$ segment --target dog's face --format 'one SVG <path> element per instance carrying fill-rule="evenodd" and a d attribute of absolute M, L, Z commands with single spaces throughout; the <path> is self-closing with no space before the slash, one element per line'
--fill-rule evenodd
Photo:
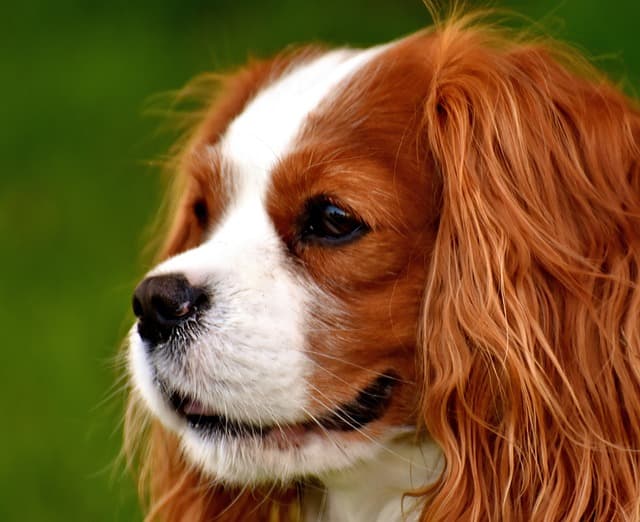
<path fill-rule="evenodd" d="M 152 270 L 136 289 L 133 308 L 139 320 L 130 335 L 130 364 L 136 390 L 159 420 L 179 436 L 183 450 L 202 470 L 232 484 L 280 481 L 337 470 L 375 456 L 390 438 L 414 429 L 417 395 L 414 357 L 421 302 L 438 213 L 439 189 L 429 157 L 419 151 L 417 106 L 421 103 L 428 78 L 415 70 L 422 58 L 406 51 L 425 35 L 395 45 L 367 50 L 304 53 L 245 74 L 242 86 L 236 84 L 236 101 L 211 111 L 202 131 L 185 155 L 187 179 L 169 258 Z"/>

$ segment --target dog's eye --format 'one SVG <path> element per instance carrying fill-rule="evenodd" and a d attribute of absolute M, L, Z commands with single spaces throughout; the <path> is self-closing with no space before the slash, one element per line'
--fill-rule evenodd
<path fill-rule="evenodd" d="M 192 211 L 198 222 L 201 227 L 205 227 L 208 223 L 209 215 L 207 204 L 203 199 L 199 199 L 193 204 Z"/>
<path fill-rule="evenodd" d="M 370 230 L 366 224 L 351 213 L 326 197 L 319 197 L 310 200 L 307 204 L 300 231 L 300 241 L 307 243 L 312 243 L 324 245 L 341 245 L 360 238 Z"/>

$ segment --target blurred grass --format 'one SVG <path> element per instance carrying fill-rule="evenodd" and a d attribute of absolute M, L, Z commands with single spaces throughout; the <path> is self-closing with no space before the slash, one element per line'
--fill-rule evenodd
<path fill-rule="evenodd" d="M 131 290 L 149 262 L 140 255 L 146 239 L 144 232 L 159 204 L 161 183 L 149 162 L 165 152 L 173 136 L 154 132 L 163 122 L 143 116 L 145 104 L 153 94 L 178 88 L 197 73 L 242 63 L 248 54 L 267 55 L 291 43 L 311 40 L 364 45 L 389 40 L 427 25 L 430 18 L 419 0 L 232 1 L 158 1 L 93 3 L 66 0 L 55 2 L 29 2 L 4 6 L 0 46 L 0 118 L 0 327 L 2 331 L 0 462 L 0 521 L 115 521 L 140 519 L 132 483 L 123 465 L 115 460 L 120 448 L 122 395 L 109 396 L 119 373 L 113 368 L 114 354 L 132 319 L 128 310 Z M 599 0 L 527 1 L 495 2 L 496 6 L 512 8 L 553 28 L 553 32 L 597 56 L 609 56 L 600 63 L 633 90 L 640 77 L 640 48 L 635 41 L 640 4 L 630 0 L 616 2 L 616 10 Z"/>

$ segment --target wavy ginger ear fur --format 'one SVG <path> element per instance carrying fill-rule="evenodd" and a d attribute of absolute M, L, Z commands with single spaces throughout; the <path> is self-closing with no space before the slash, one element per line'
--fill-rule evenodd
<path fill-rule="evenodd" d="M 441 217 L 426 288 L 418 365 L 423 375 L 422 414 L 426 429 L 442 447 L 446 465 L 439 482 L 421 493 L 430 496 L 421 520 L 432 522 L 458 520 L 605 521 L 640 520 L 640 290 L 638 286 L 640 254 L 640 114 L 631 101 L 587 67 L 548 46 L 534 43 L 511 44 L 489 31 L 463 29 L 455 22 L 440 31 L 433 56 L 434 77 L 423 118 L 425 137 L 443 186 Z"/>

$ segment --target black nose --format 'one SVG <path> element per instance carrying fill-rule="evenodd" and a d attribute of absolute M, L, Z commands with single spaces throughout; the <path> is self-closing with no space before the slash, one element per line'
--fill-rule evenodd
<path fill-rule="evenodd" d="M 166 341 L 177 328 L 196 313 L 196 311 L 205 309 L 208 305 L 208 298 L 206 292 L 201 288 L 192 286 L 185 277 L 181 275 L 172 274 L 168 275 L 149 277 L 143 280 L 134 291 L 133 302 L 133 310 L 138 319 L 138 331 L 141 337 L 153 345 Z"/>

